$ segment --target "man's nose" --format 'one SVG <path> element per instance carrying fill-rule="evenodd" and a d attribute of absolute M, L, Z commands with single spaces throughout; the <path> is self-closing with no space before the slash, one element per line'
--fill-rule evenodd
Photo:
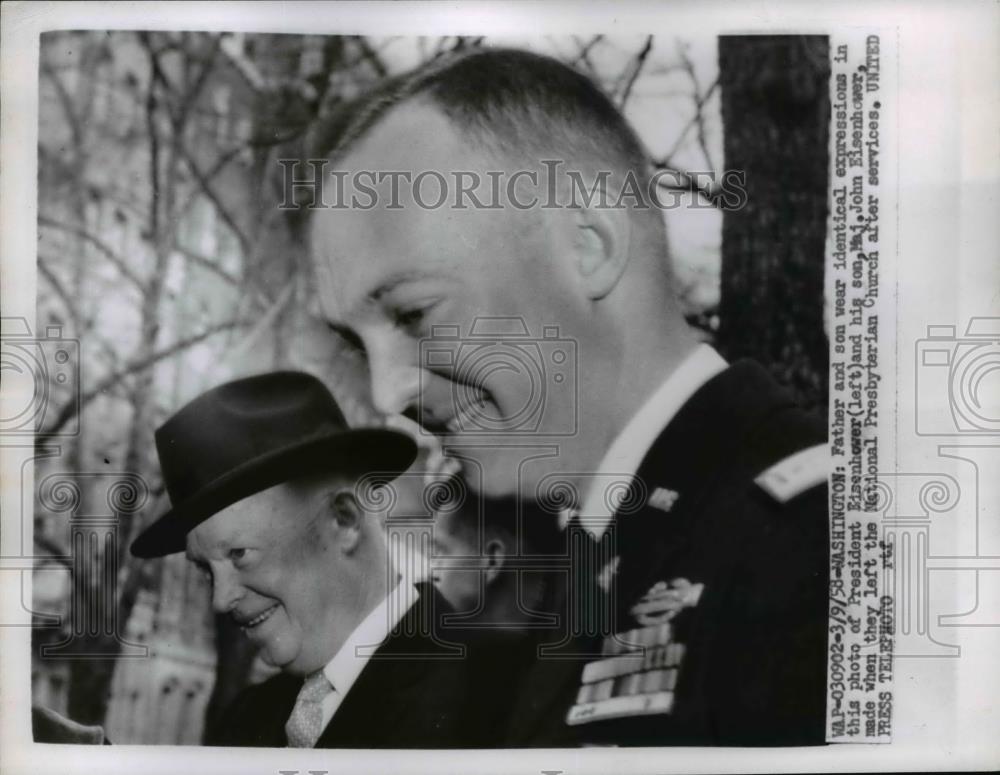
<path fill-rule="evenodd" d="M 217 613 L 221 614 L 230 613 L 244 595 L 244 590 L 235 578 L 235 574 L 230 570 L 219 569 L 213 573 L 212 599 L 213 610 Z"/>
<path fill-rule="evenodd" d="M 414 363 L 412 355 L 403 352 L 384 343 L 375 343 L 368 346 L 369 368 L 372 400 L 375 408 L 385 415 L 401 414 L 405 412 L 410 414 L 418 406 L 420 386 L 420 374 Z"/>

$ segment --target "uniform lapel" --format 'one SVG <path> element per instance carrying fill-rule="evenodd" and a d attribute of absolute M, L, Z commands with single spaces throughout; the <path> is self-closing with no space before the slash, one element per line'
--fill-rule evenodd
<path fill-rule="evenodd" d="M 645 457 L 636 476 L 646 504 L 634 514 L 615 514 L 620 560 L 617 588 L 620 616 L 639 597 L 662 578 L 664 568 L 670 568 L 674 576 L 686 576 L 714 565 L 726 553 L 722 547 L 736 538 L 732 530 L 725 530 L 725 514 L 708 514 L 698 506 L 717 485 L 719 473 L 729 468 L 734 456 L 741 455 L 741 446 L 753 443 L 748 432 L 770 413 L 794 404 L 791 397 L 778 389 L 766 370 L 751 361 L 739 361 L 701 387 L 669 423 Z M 708 553 L 703 556 L 694 554 L 695 547 L 705 547 Z M 712 534 L 711 540 L 698 540 Z"/>

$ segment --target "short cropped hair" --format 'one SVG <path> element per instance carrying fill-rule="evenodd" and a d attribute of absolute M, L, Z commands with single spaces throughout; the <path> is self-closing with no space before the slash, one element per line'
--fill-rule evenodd
<path fill-rule="evenodd" d="M 521 551 L 527 554 L 549 554 L 564 551 L 565 547 L 560 548 L 559 543 L 562 534 L 555 515 L 534 502 L 513 496 L 476 498 L 466 506 L 452 513 L 451 530 L 463 537 L 467 542 L 474 543 L 480 538 L 480 530 L 484 540 L 499 536 L 505 543 L 509 552 L 514 553 Z"/>
<path fill-rule="evenodd" d="M 441 111 L 468 139 L 517 163 L 536 164 L 555 155 L 577 162 L 588 161 L 609 165 L 612 172 L 631 172 L 642 185 L 652 173 L 649 157 L 640 139 L 608 96 L 589 78 L 569 66 L 550 57 L 516 49 L 484 48 L 435 59 L 407 74 L 387 79 L 366 99 L 343 128 L 335 144 L 319 153 L 335 158 L 342 157 L 395 107 L 412 99 L 423 99 Z"/>

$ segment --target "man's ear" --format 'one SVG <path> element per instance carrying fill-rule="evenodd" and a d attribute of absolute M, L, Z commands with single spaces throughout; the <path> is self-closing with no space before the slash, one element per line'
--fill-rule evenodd
<path fill-rule="evenodd" d="M 625 208 L 603 207 L 594 204 L 572 210 L 575 229 L 574 244 L 577 274 L 587 296 L 594 300 L 601 299 L 613 290 L 625 269 L 628 260 L 632 226 L 629 210 Z"/>
<path fill-rule="evenodd" d="M 487 585 L 491 584 L 497 578 L 505 563 L 507 554 L 504 542 L 497 537 L 493 537 L 487 541 L 485 548 L 485 556 L 486 560 L 485 573 L 485 580 Z"/>
<path fill-rule="evenodd" d="M 353 493 L 349 490 L 338 490 L 327 494 L 326 501 L 328 516 L 336 522 L 337 528 L 337 543 L 340 549 L 346 554 L 351 554 L 356 550 L 360 542 L 364 513 L 359 506 Z"/>

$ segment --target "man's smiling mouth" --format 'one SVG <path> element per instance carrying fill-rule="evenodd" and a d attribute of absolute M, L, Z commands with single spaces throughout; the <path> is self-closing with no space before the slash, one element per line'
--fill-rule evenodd
<path fill-rule="evenodd" d="M 246 621 L 241 621 L 240 625 L 243 631 L 249 631 L 255 628 L 271 617 L 278 607 L 279 605 L 275 604 L 250 620 Z"/>

